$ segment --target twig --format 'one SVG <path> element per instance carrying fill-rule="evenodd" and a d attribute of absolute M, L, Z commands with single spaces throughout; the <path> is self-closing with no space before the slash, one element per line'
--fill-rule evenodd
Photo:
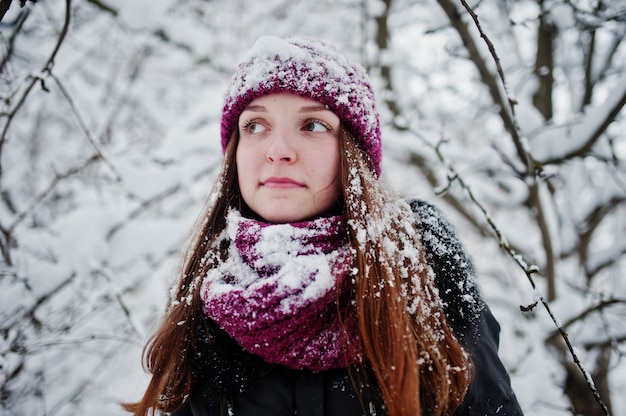
<path fill-rule="evenodd" d="M 40 306 L 44 304 L 56 294 L 73 281 L 77 274 L 74 271 L 70 276 L 63 281 L 47 293 L 38 298 L 34 305 L 25 312 L 24 317 L 29 317 L 33 323 L 35 327 L 40 327 L 41 323 L 38 318 L 36 318 L 35 314 L 37 310 Z"/>
<path fill-rule="evenodd" d="M 626 334 L 618 336 L 611 336 L 609 339 L 605 340 L 589 342 L 583 344 L 584 348 L 589 350 L 590 349 L 602 347 L 611 346 L 615 350 L 617 354 L 621 357 L 626 354 L 619 350 L 617 344 L 620 343 L 626 342 Z"/>
<path fill-rule="evenodd" d="M 106 273 L 102 270 L 97 270 L 96 273 L 104 278 L 107 282 L 112 291 L 114 296 L 124 315 L 125 319 L 133 332 L 137 337 L 137 339 L 141 340 L 142 336 L 140 332 L 135 325 L 132 320 L 130 311 L 123 299 L 121 294 L 113 287 L 112 280 L 108 273 Z"/>
<path fill-rule="evenodd" d="M 522 142 L 519 124 L 517 120 L 515 109 L 517 102 L 510 94 L 507 81 L 502 68 L 500 59 L 493 44 L 482 28 L 477 15 L 465 0 L 460 1 L 471 17 L 481 37 L 487 46 L 494 62 L 504 90 L 511 114 L 511 121 L 513 128 L 509 129 L 515 146 L 517 150 L 518 156 L 526 166 L 529 175 L 533 175 L 534 171 L 533 161 Z"/>
<path fill-rule="evenodd" d="M 99 157 L 109 168 L 113 173 L 118 181 L 121 180 L 121 175 L 112 163 L 103 155 L 96 142 L 92 136 L 89 129 L 83 119 L 68 91 L 57 77 L 50 71 L 49 75 L 55 82 L 66 99 L 80 126 L 87 139 L 97 153 Z"/>
<path fill-rule="evenodd" d="M 558 320 L 548 302 L 538 289 L 535 281 L 532 275 L 540 270 L 534 265 L 529 265 L 523 260 L 523 256 L 512 249 L 482 203 L 476 198 L 471 188 L 465 182 L 452 165 L 448 163 L 440 150 L 440 144 L 435 149 L 439 160 L 448 168 L 449 172 L 448 179 L 459 183 L 462 188 L 467 194 L 471 200 L 482 212 L 487 222 L 495 234 L 501 248 L 505 250 L 513 260 L 524 272 L 529 282 L 535 293 L 537 301 L 541 303 L 549 315 L 557 330 L 563 339 L 574 362 L 581 372 L 595 399 L 601 407 L 605 415 L 609 416 L 608 409 L 601 398 L 588 372 L 586 371 L 572 345 L 568 334 Z M 533 309 L 534 305 L 529 308 Z"/>
<path fill-rule="evenodd" d="M 478 46 L 464 21 L 462 20 L 457 7 L 452 0 L 438 0 L 439 4 L 447 15 L 451 23 L 459 35 L 466 49 L 480 76 L 481 80 L 486 86 L 494 102 L 498 106 L 500 116 L 503 121 L 505 127 L 516 140 L 513 141 L 518 157 L 523 164 L 523 169 L 516 169 L 516 171 L 520 170 L 524 170 L 526 174 L 532 174 L 531 160 L 520 138 L 519 129 L 514 117 L 514 113 L 510 109 L 515 102 L 511 98 L 505 99 L 502 94 L 498 83 L 483 59 Z M 502 71 L 499 59 L 496 54 L 495 58 L 498 71 Z M 502 80 L 504 72 L 499 72 Z"/>
<path fill-rule="evenodd" d="M 142 213 L 154 205 L 171 195 L 177 192 L 182 188 L 181 184 L 177 184 L 160 193 L 145 201 L 138 207 L 129 214 L 126 219 L 113 226 L 105 236 L 106 241 L 110 241 L 116 233 L 120 231 L 129 219 L 130 220 L 135 219 Z"/>
<path fill-rule="evenodd" d="M 31 81 L 27 86 L 18 102 L 13 109 L 8 115 L 6 123 L 0 135 L 0 181 L 2 177 L 2 153 L 9 129 L 16 115 L 22 107 L 33 88 L 41 80 L 38 76 L 30 77 Z M 71 0 L 66 0 L 65 20 L 57 41 L 56 45 L 41 71 L 43 73 L 49 73 L 54 63 L 54 61 L 67 34 L 69 29 L 71 12 Z"/>
<path fill-rule="evenodd" d="M 568 328 L 575 323 L 586 318 L 586 317 L 595 312 L 601 311 L 608 307 L 618 304 L 626 304 L 626 299 L 609 298 L 611 299 L 606 299 L 586 309 L 575 316 L 570 318 L 567 322 L 560 325 L 564 329 Z M 557 335 L 557 331 L 553 331 L 553 332 L 548 338 L 548 339 L 553 337 Z"/>
<path fill-rule="evenodd" d="M 609 415 L 608 409 L 601 398 L 589 374 L 584 368 L 569 339 L 568 335 L 554 314 L 548 302 L 538 290 L 532 274 L 538 271 L 537 266 L 528 266 L 521 255 L 515 252 L 509 245 L 483 205 L 477 199 L 470 188 L 458 174 L 453 166 L 447 163 L 440 150 L 440 145 L 436 145 L 436 152 L 441 162 L 449 168 L 449 180 L 456 180 L 465 191 L 473 202 L 482 212 L 497 238 L 501 247 L 505 250 L 524 272 L 536 295 L 537 301 L 543 305 L 564 341 L 574 362 L 581 372 L 595 399 L 602 409 L 603 413 L 607 416 Z M 521 160 L 526 164 L 528 173 L 533 182 L 536 183 L 535 168 L 533 160 L 526 151 L 521 140 L 521 133 L 515 112 L 516 101 L 510 97 L 505 76 L 500 64 L 500 60 L 491 41 L 483 31 L 477 16 L 465 0 L 460 0 L 463 6 L 471 16 L 482 38 L 486 44 L 496 65 L 498 73 L 507 97 L 511 113 L 513 129 L 509 129 Z"/>
<path fill-rule="evenodd" d="M 47 341 L 29 345 L 24 351 L 23 355 L 29 355 L 37 353 L 41 351 L 47 351 L 51 347 L 71 346 L 85 344 L 94 341 L 113 341 L 125 344 L 131 344 L 137 346 L 142 346 L 142 339 L 137 340 L 123 335 L 110 334 L 106 335 L 100 334 L 91 334 L 82 337 L 73 339 L 65 338 Z M 3 355 L 14 351 L 6 350 L 0 352 Z"/>
<path fill-rule="evenodd" d="M 9 9 L 11 5 L 12 1 L 13 0 L 0 0 L 0 21 L 3 19 L 6 13 Z"/>
<path fill-rule="evenodd" d="M 626 87 L 621 93 L 621 95 L 612 105 L 609 111 L 606 112 L 604 117 L 596 117 L 601 120 L 598 124 L 597 122 L 595 128 L 591 133 L 581 144 L 578 148 L 573 149 L 565 155 L 537 161 L 539 165 L 558 164 L 575 157 L 580 157 L 586 155 L 593 147 L 602 136 L 607 129 L 617 117 L 626 104 Z"/>
<path fill-rule="evenodd" d="M 81 171 L 95 161 L 100 160 L 101 155 L 97 154 L 94 154 L 82 164 L 78 166 L 69 169 L 65 172 L 61 174 L 57 174 L 43 191 L 33 199 L 28 207 L 18 215 L 11 225 L 8 228 L 6 232 L 10 235 L 19 224 L 49 195 L 61 181 Z"/>
<path fill-rule="evenodd" d="M 102 1 L 98 0 L 87 0 L 87 2 L 92 4 L 102 10 L 109 13 L 113 16 L 115 17 L 119 14 L 118 10 L 109 5 Z"/>
<path fill-rule="evenodd" d="M 21 31 L 24 25 L 24 23 L 28 17 L 30 13 L 30 8 L 26 8 L 21 10 L 19 14 L 16 18 L 14 23 L 15 27 L 9 38 L 7 43 L 6 54 L 0 62 L 0 73 L 3 73 L 5 66 L 13 54 L 15 42 L 17 36 Z"/>

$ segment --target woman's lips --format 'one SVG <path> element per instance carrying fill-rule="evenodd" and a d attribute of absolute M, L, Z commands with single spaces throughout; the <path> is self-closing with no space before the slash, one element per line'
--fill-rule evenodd
<path fill-rule="evenodd" d="M 262 186 L 270 188 L 298 188 L 303 187 L 305 185 L 293 179 L 286 177 L 271 177 L 262 181 L 261 184 Z"/>

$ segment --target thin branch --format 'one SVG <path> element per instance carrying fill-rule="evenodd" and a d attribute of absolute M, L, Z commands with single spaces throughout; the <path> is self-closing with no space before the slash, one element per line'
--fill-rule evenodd
<path fill-rule="evenodd" d="M 466 26 L 462 21 L 457 11 L 456 6 L 445 0 L 438 0 L 448 15 L 452 23 L 462 37 L 463 41 L 480 73 L 484 83 L 488 85 L 495 103 L 501 106 L 500 113 L 513 141 L 519 157 L 526 167 L 526 174 L 530 177 L 529 191 L 533 197 L 532 201 L 537 213 L 536 217 L 546 252 L 546 270 L 549 287 L 548 292 L 548 300 L 556 298 L 555 283 L 554 251 L 552 241 L 539 195 L 539 186 L 536 180 L 534 162 L 522 143 L 521 132 L 515 111 L 516 102 L 510 95 L 505 75 L 498 55 L 492 42 L 483 30 L 477 15 L 465 0 L 460 1 L 471 17 L 481 37 L 486 44 L 496 67 L 506 99 L 506 104 L 493 77 L 487 68 Z"/>
<path fill-rule="evenodd" d="M 580 110 L 582 111 L 584 107 L 590 104 L 592 97 L 595 84 L 593 67 L 595 62 L 594 57 L 596 50 L 596 37 L 597 31 L 595 27 L 589 31 L 589 40 L 586 51 L 584 51 L 585 57 L 585 61 L 584 66 L 585 70 L 584 87 L 584 92 Z M 595 14 L 603 8 L 602 1 L 598 1 L 595 8 Z"/>
<path fill-rule="evenodd" d="M 539 23 L 537 31 L 537 45 L 534 75 L 538 81 L 538 85 L 532 96 L 532 101 L 534 106 L 543 116 L 545 120 L 551 120 L 553 116 L 553 103 L 552 99 L 554 84 L 554 45 L 558 30 L 556 25 L 549 20 L 547 14 L 542 11 L 539 18 Z M 543 1 L 539 1 L 540 5 L 543 10 Z"/>
<path fill-rule="evenodd" d="M 12 3 L 12 0 L 0 0 L 0 20 L 1 22 L 6 13 L 9 9 Z"/>
<path fill-rule="evenodd" d="M 610 124 L 614 122 L 624 106 L 626 105 L 626 88 L 622 91 L 617 92 L 621 94 L 611 107 L 605 114 L 586 140 L 582 141 L 582 144 L 578 147 L 561 156 L 537 161 L 538 165 L 560 164 L 573 158 L 585 156 L 593 147 L 610 125 Z"/>
<path fill-rule="evenodd" d="M 619 344 L 620 342 L 619 337 L 616 337 L 613 333 L 611 326 L 608 321 L 605 312 L 601 311 L 599 314 L 605 334 L 607 334 L 607 343 L 599 348 L 605 348 L 609 347 L 616 353 L 621 357 L 623 354 L 620 350 Z"/>
<path fill-rule="evenodd" d="M 72 282 L 77 275 L 74 271 L 72 274 L 58 285 L 45 294 L 39 297 L 32 307 L 27 310 L 23 316 L 29 318 L 33 323 L 35 327 L 41 326 L 41 322 L 35 315 L 38 308 L 44 304 L 50 299 L 57 293 Z"/>
<path fill-rule="evenodd" d="M 85 136 L 96 152 L 100 160 L 102 160 L 109 168 L 115 176 L 116 180 L 121 180 L 121 174 L 109 160 L 105 157 L 92 136 L 89 129 L 83 119 L 68 91 L 67 90 L 56 76 L 50 72 L 50 76 L 55 82 L 66 99 L 80 126 Z"/>
<path fill-rule="evenodd" d="M 534 168 L 533 162 L 522 142 L 520 131 L 515 115 L 514 109 L 516 102 L 508 93 L 508 89 L 500 61 L 493 44 L 484 33 L 477 16 L 464 0 L 460 1 L 472 18 L 481 36 L 487 45 L 495 64 L 505 92 L 505 96 L 501 93 L 500 86 L 486 64 L 473 37 L 470 33 L 469 29 L 461 17 L 456 5 L 450 0 L 438 0 L 439 4 L 447 15 L 451 23 L 458 33 L 472 61 L 476 67 L 483 83 L 487 86 L 493 101 L 499 108 L 499 113 L 506 129 L 511 135 L 518 157 L 525 167 L 527 174 L 532 175 Z"/>
<path fill-rule="evenodd" d="M 118 10 L 109 5 L 102 1 L 98 0 L 87 0 L 87 2 L 92 4 L 102 10 L 109 13 L 114 16 L 118 16 Z"/>
<path fill-rule="evenodd" d="M 166 198 L 182 189 L 182 185 L 177 184 L 160 193 L 145 201 L 138 207 L 129 214 L 125 220 L 120 222 L 112 227 L 106 235 L 106 241 L 110 241 L 114 236 L 118 232 L 122 229 L 127 222 L 136 218 L 148 209 Z"/>
<path fill-rule="evenodd" d="M 586 268 L 586 272 L 588 281 L 592 280 L 597 274 L 606 268 L 614 265 L 617 263 L 618 259 L 625 255 L 626 255 L 626 245 L 624 245 L 620 252 L 616 251 L 617 256 L 609 258 L 602 262 L 595 264 L 593 268 Z"/>
<path fill-rule="evenodd" d="M 626 9 L 618 7 L 615 13 L 606 13 L 606 8 L 602 9 L 595 10 L 592 12 L 582 7 L 579 7 L 578 1 L 573 2 L 572 0 L 563 0 L 564 3 L 569 5 L 575 13 L 575 16 L 580 23 L 589 26 L 590 22 L 590 19 L 595 20 L 600 19 L 603 21 L 613 21 L 622 22 L 626 21 Z M 579 15 L 580 16 L 585 16 L 585 19 L 580 19 Z"/>
<path fill-rule="evenodd" d="M 16 115 L 26 100 L 31 91 L 37 83 L 37 79 L 31 76 L 31 82 L 25 89 L 23 94 L 11 112 L 8 113 L 6 122 L 4 128 L 0 137 L 0 179 L 1 181 L 3 170 L 1 160 L 4 146 L 9 128 Z"/>
<path fill-rule="evenodd" d="M 21 97 L 18 101 L 13 110 L 9 112 L 6 123 L 0 135 L 0 181 L 2 178 L 2 157 L 4 145 L 7 139 L 7 135 L 10 127 L 17 114 L 24 104 L 31 91 L 37 83 L 41 81 L 40 77 L 36 76 L 31 76 L 30 81 Z M 55 46 L 53 50 L 41 71 L 43 73 L 49 73 L 53 65 L 61 46 L 64 41 L 69 29 L 71 12 L 71 0 L 65 0 L 65 20 Z"/>
<path fill-rule="evenodd" d="M 589 246 L 591 244 L 592 238 L 595 232 L 607 216 L 621 206 L 626 200 L 624 197 L 615 197 L 607 201 L 602 202 L 587 215 L 584 222 L 585 228 L 578 236 L 578 243 L 576 248 L 580 259 L 580 263 L 584 265 L 586 270 Z M 589 281 L 594 274 L 590 275 L 587 269 L 587 280 Z M 566 256 L 570 253 L 565 253 L 564 256 Z"/>
<path fill-rule="evenodd" d="M 135 325 L 132 320 L 130 311 L 123 299 L 121 294 L 113 287 L 112 280 L 108 273 L 106 273 L 102 270 L 97 270 L 96 273 L 104 278 L 107 282 L 117 302 L 120 307 L 129 326 L 136 336 L 138 340 L 142 340 L 142 335 Z"/>
<path fill-rule="evenodd" d="M 39 204 L 49 196 L 59 183 L 63 180 L 80 172 L 95 161 L 100 160 L 101 156 L 98 154 L 94 154 L 82 164 L 78 166 L 69 169 L 65 172 L 61 174 L 57 174 L 43 191 L 33 199 L 27 208 L 19 214 L 10 226 L 8 227 L 7 231 L 10 235 L 14 230 L 26 217 L 32 213 Z"/>
<path fill-rule="evenodd" d="M 384 0 L 383 2 L 385 7 L 383 12 L 375 18 L 377 26 L 376 40 L 379 51 L 388 51 L 389 41 L 389 23 L 388 21 L 392 0 Z M 385 87 L 388 93 L 384 99 L 386 106 L 394 117 L 398 116 L 401 112 L 393 93 L 394 87 L 393 88 L 392 72 L 389 62 L 381 61 L 379 63 L 381 76 L 385 83 Z"/>
<path fill-rule="evenodd" d="M 104 335 L 100 333 L 98 334 L 93 334 L 74 339 L 64 338 L 37 343 L 26 346 L 22 355 L 31 355 L 42 351 L 46 351 L 51 347 L 71 346 L 85 344 L 94 341 L 113 341 L 125 344 L 130 344 L 138 346 L 142 346 L 142 339 L 137 340 L 124 335 L 112 334 Z M 10 350 L 6 350 L 4 351 L 0 351 L 0 354 L 6 354 L 9 352 L 15 352 Z"/>
<path fill-rule="evenodd" d="M 13 55 L 14 47 L 17 36 L 21 31 L 24 25 L 24 23 L 30 14 L 30 8 L 26 8 L 20 12 L 15 21 L 15 28 L 8 39 L 6 53 L 0 62 L 0 73 L 3 73 L 5 66 L 9 60 Z"/>
<path fill-rule="evenodd" d="M 482 225 L 465 207 L 452 193 L 448 192 L 449 186 L 446 186 L 435 193 L 444 199 L 449 204 L 479 232 L 483 235 L 487 235 L 487 230 Z M 441 188 L 441 185 L 438 181 L 435 174 L 432 169 L 431 170 L 426 162 L 425 157 L 415 152 L 411 152 L 408 158 L 408 162 L 412 165 L 417 167 L 423 174 L 433 189 Z M 422 141 L 426 143 L 423 139 Z"/>
<path fill-rule="evenodd" d="M 450 182 L 456 181 L 466 193 L 472 202 L 482 213 L 490 228 L 495 235 L 500 247 L 506 251 L 514 261 L 525 273 L 532 288 L 536 290 L 537 286 L 532 275 L 540 270 L 536 265 L 529 265 L 524 261 L 522 256 L 513 249 L 503 235 L 498 226 L 497 226 L 486 208 L 477 198 L 470 187 L 458 173 L 452 164 L 447 161 L 441 150 L 441 146 L 447 142 L 443 139 L 435 148 L 436 155 L 440 161 L 449 171 L 448 178 Z M 546 307 L 549 307 L 546 301 Z"/>
<path fill-rule="evenodd" d="M 542 239 L 545 253 L 545 272 L 547 283 L 547 298 L 549 302 L 557 298 L 556 287 L 556 262 L 554 249 L 551 234 L 543 205 L 539 183 L 533 180 L 529 185 L 529 192 L 532 205 L 535 209 L 535 216 Z"/>
<path fill-rule="evenodd" d="M 510 98 L 505 77 L 498 56 L 492 43 L 482 29 L 476 13 L 472 9 L 465 0 L 460 0 L 463 5 L 472 18 L 481 36 L 487 45 L 497 67 L 498 73 L 502 82 L 510 106 L 511 116 L 513 120 L 513 130 L 510 132 L 521 160 L 525 161 L 533 182 L 536 182 L 534 162 L 525 150 L 521 142 L 521 137 L 520 130 L 515 113 L 515 101 Z M 608 416 L 609 412 L 590 376 L 583 366 L 570 341 L 567 333 L 562 327 L 549 305 L 547 300 L 542 295 L 537 292 L 538 301 L 542 304 L 560 333 L 574 362 L 580 371 L 591 391 L 596 401 L 600 406 L 604 414 Z M 511 249 L 506 242 L 502 239 L 502 235 L 489 216 L 485 208 L 476 199 L 471 191 L 458 176 L 455 171 L 451 171 L 466 191 L 477 206 L 482 210 L 497 236 L 502 246 L 524 271 L 532 287 L 536 290 L 536 285 L 531 274 L 538 270 L 529 268 L 520 256 Z M 551 242 L 544 239 L 544 246 Z M 541 205 L 536 205 L 537 210 L 541 210 Z"/>
<path fill-rule="evenodd" d="M 612 337 L 608 339 L 589 342 L 583 344 L 584 348 L 588 350 L 595 349 L 595 348 L 611 346 L 615 349 L 616 344 L 618 344 L 626 342 L 626 333 L 621 335 Z M 620 355 L 624 355 L 621 352 Z"/>
<path fill-rule="evenodd" d="M 603 300 L 596 304 L 582 311 L 577 315 L 572 317 L 567 321 L 561 325 L 562 330 L 567 330 L 571 326 L 577 322 L 583 320 L 587 317 L 593 313 L 603 310 L 611 306 L 618 304 L 626 304 L 626 299 L 612 298 Z M 555 330 L 547 337 L 548 341 L 553 338 L 559 335 L 559 331 Z"/>
<path fill-rule="evenodd" d="M 5 227 L 0 224 L 0 234 L 3 236 L 0 239 L 0 252 L 2 253 L 2 257 L 6 265 L 11 266 L 13 265 L 11 254 L 11 247 L 13 243 L 12 234 Z"/>

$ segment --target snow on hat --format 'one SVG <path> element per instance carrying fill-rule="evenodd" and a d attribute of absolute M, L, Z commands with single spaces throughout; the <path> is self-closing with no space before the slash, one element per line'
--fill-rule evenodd
<path fill-rule="evenodd" d="M 339 117 L 345 127 L 368 156 L 370 164 L 376 176 L 380 176 L 382 153 L 379 115 L 376 109 L 374 95 L 369 79 L 363 67 L 350 61 L 330 44 L 319 40 L 303 38 L 291 38 L 283 39 L 272 36 L 262 36 L 254 45 L 241 62 L 226 93 L 221 122 L 221 143 L 224 150 L 237 126 L 239 116 L 254 98 L 278 92 L 287 92 L 313 99 L 325 105 Z"/>

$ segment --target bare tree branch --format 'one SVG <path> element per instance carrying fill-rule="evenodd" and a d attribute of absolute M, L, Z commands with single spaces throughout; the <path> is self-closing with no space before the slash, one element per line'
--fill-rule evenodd
<path fill-rule="evenodd" d="M 105 237 L 108 242 L 113 238 L 115 234 L 121 230 L 129 221 L 136 218 L 148 209 L 166 198 L 182 189 L 182 184 L 176 184 L 169 188 L 149 199 L 145 201 L 138 207 L 130 213 L 124 221 L 120 222 L 111 228 Z"/>
<path fill-rule="evenodd" d="M 8 228 L 7 232 L 12 233 L 19 224 L 48 196 L 49 196 L 56 187 L 61 181 L 78 173 L 94 162 L 100 160 L 100 154 L 95 154 L 80 165 L 69 169 L 63 173 L 57 174 L 43 191 L 34 198 L 26 209 L 19 213 L 13 222 Z"/>
<path fill-rule="evenodd" d="M 487 230 L 466 208 L 452 193 L 448 192 L 449 186 L 447 186 L 436 193 L 440 196 L 474 227 L 477 231 L 483 235 L 489 235 Z M 441 183 L 439 183 L 434 172 L 429 166 L 425 158 L 421 155 L 412 151 L 409 157 L 409 163 L 419 168 L 433 189 L 441 188 Z M 447 185 L 451 185 L 450 180 Z"/>
<path fill-rule="evenodd" d="M 531 204 L 535 208 L 535 216 L 541 235 L 543 243 L 543 247 L 545 252 L 545 275 L 547 283 L 547 298 L 549 302 L 557 298 L 556 285 L 556 265 L 555 256 L 551 233 L 545 213 L 544 205 L 541 196 L 540 184 L 536 181 L 532 181 L 528 187 Z"/>
<path fill-rule="evenodd" d="M 595 232 L 603 221 L 609 214 L 613 212 L 625 202 L 626 202 L 626 198 L 622 197 L 615 197 L 610 200 L 602 203 L 592 209 L 585 219 L 584 224 L 585 229 L 580 232 L 578 238 L 578 243 L 575 248 L 578 254 L 581 264 L 587 269 L 587 263 L 589 248 L 590 245 Z M 591 273 L 587 270 L 587 280 L 590 281 L 592 276 L 596 273 Z M 572 253 L 563 253 L 562 257 L 566 257 Z"/>
<path fill-rule="evenodd" d="M 496 78 L 491 72 L 481 54 L 468 27 L 461 17 L 456 5 L 450 0 L 438 0 L 438 2 L 448 17 L 453 27 L 455 28 L 479 73 L 482 82 L 486 85 L 494 103 L 499 107 L 499 113 L 504 125 L 511 135 L 517 152 L 518 157 L 525 167 L 527 174 L 533 174 L 534 167 L 532 161 L 523 144 L 519 132 L 519 127 L 515 118 L 514 107 L 516 103 L 513 99 L 501 93 L 500 86 Z M 472 18 L 481 36 L 487 45 L 497 68 L 498 73 L 506 91 L 507 88 L 502 68 L 494 46 L 483 31 L 477 16 L 464 0 L 460 0 Z"/>
<path fill-rule="evenodd" d="M 553 113 L 553 106 L 552 99 L 554 79 L 553 75 L 554 67 L 554 43 L 558 31 L 556 25 L 551 22 L 548 14 L 542 12 L 539 17 L 539 21 L 537 37 L 537 48 L 534 72 L 535 76 L 539 81 L 539 85 L 533 96 L 533 104 L 543 116 L 546 121 L 552 119 Z M 538 1 L 543 11 L 543 0 Z"/>
<path fill-rule="evenodd" d="M 583 98 L 581 104 L 581 111 L 586 106 L 590 104 L 593 93 L 594 84 L 595 84 L 593 67 L 594 65 L 594 60 L 596 41 L 596 30 L 594 27 L 589 34 L 589 39 L 586 51 L 585 52 L 585 77 Z M 603 1 L 598 1 L 596 7 L 596 11 L 600 9 Z"/>
<path fill-rule="evenodd" d="M 604 80 L 612 67 L 611 63 L 612 64 L 619 48 L 626 36 L 626 25 L 622 25 L 619 33 L 614 33 L 611 44 L 606 55 L 606 58 L 603 63 L 600 69 L 596 73 L 592 81 L 594 86 L 600 81 Z"/>
<path fill-rule="evenodd" d="M 376 17 L 377 29 L 376 40 L 379 51 L 387 51 L 389 46 L 389 36 L 390 38 L 388 22 L 392 0 L 384 0 L 385 7 L 383 13 Z M 395 99 L 392 94 L 394 89 L 393 86 L 392 73 L 391 68 L 388 62 L 381 62 L 380 67 L 381 75 L 386 85 L 385 86 L 390 94 L 387 94 L 384 99 L 387 106 L 393 116 L 395 117 L 401 114 L 401 112 Z"/>
<path fill-rule="evenodd" d="M 109 168 L 115 176 L 116 180 L 121 180 L 121 174 L 109 160 L 105 157 L 92 136 L 89 129 L 83 119 L 68 91 L 67 90 L 56 76 L 50 72 L 50 76 L 53 78 L 69 105 L 87 139 L 97 153 L 99 159 L 103 161 Z"/>
<path fill-rule="evenodd" d="M 462 4 L 473 19 L 481 37 L 485 41 L 495 63 L 508 101 L 508 106 L 503 106 L 504 100 L 498 89 L 490 88 L 494 102 L 501 104 L 500 114 L 511 135 L 520 159 L 527 166 L 527 174 L 532 181 L 529 191 L 538 190 L 536 181 L 534 161 L 526 151 L 521 141 L 521 135 L 515 112 L 515 101 L 509 95 L 505 77 L 493 44 L 483 31 L 477 16 L 465 0 L 460 0 Z M 570 341 L 569 336 L 560 324 L 545 298 L 540 295 L 538 300 L 549 314 L 569 353 L 579 371 L 578 375 L 583 377 L 595 400 L 599 404 L 604 416 L 610 413 L 588 373 L 583 366 Z M 461 36 L 465 45 L 474 61 L 484 82 L 489 86 L 491 81 L 485 80 L 489 73 L 465 25 L 458 14 L 456 7 L 449 1 L 437 0 L 448 15 L 450 20 Z M 447 164 L 450 171 L 450 176 L 459 182 L 470 198 L 483 212 L 488 223 L 492 228 L 501 245 L 524 271 L 532 287 L 536 290 L 536 285 L 531 273 L 537 272 L 536 268 L 528 267 L 521 257 L 511 249 L 483 206 L 451 165 Z M 544 247 L 548 250 L 552 249 L 547 228 L 541 219 L 543 211 L 537 217 L 540 228 L 542 232 Z M 539 211 L 543 210 L 538 197 L 534 199 L 534 207 Z M 443 161 L 442 153 L 437 151 L 439 158 Z M 506 112 L 505 108 L 511 110 Z"/>
<path fill-rule="evenodd" d="M 600 117 L 593 117 L 601 120 L 595 123 L 595 126 L 587 138 L 583 140 L 577 140 L 581 145 L 560 156 L 536 161 L 540 165 L 560 164 L 566 161 L 577 157 L 581 157 L 589 153 L 594 146 L 606 131 L 609 126 L 617 117 L 626 103 L 626 83 L 621 84 L 622 91 L 616 91 L 617 97 L 611 104 L 610 108 Z"/>
<path fill-rule="evenodd" d="M 616 251 L 615 257 L 609 258 L 602 262 L 598 263 L 594 265 L 596 267 L 591 268 L 588 266 L 585 267 L 588 282 L 590 281 L 603 270 L 609 267 L 616 265 L 622 256 L 626 255 L 626 245 L 624 245 L 620 251 Z"/>
<path fill-rule="evenodd" d="M 21 31 L 24 25 L 24 23 L 30 14 L 30 8 L 25 8 L 27 9 L 22 10 L 16 19 L 15 28 L 11 34 L 8 40 L 6 53 L 0 62 L 0 74 L 4 72 L 5 66 L 9 60 L 13 56 L 15 41 L 17 36 Z"/>
<path fill-rule="evenodd" d="M 118 15 L 118 11 L 111 6 L 102 1 L 98 0 L 87 0 L 87 2 L 92 4 L 99 8 L 100 9 L 111 14 L 111 15 L 116 16 Z"/>
<path fill-rule="evenodd" d="M 35 315 L 37 311 L 41 306 L 47 302 L 56 294 L 73 281 L 76 276 L 75 272 L 68 277 L 60 283 L 46 293 L 39 297 L 36 301 L 22 316 L 28 318 L 31 323 L 36 327 L 41 327 L 41 322 Z M 7 328 L 2 328 L 1 330 L 3 333 L 11 327 Z"/>
<path fill-rule="evenodd" d="M 622 343 L 626 342 L 626 334 L 621 334 L 623 335 L 616 336 L 606 340 L 601 340 L 584 343 L 584 348 L 589 350 L 601 347 L 608 346 L 612 346 L 614 347 L 616 343 Z M 622 352 L 621 355 L 625 355 Z"/>
<path fill-rule="evenodd" d="M 609 299 L 605 299 L 596 304 L 591 306 L 572 317 L 565 322 L 566 323 L 561 324 L 561 329 L 566 330 L 574 324 L 583 320 L 590 315 L 596 312 L 601 311 L 611 306 L 619 304 L 626 304 L 626 299 L 610 298 Z M 550 342 L 554 337 L 558 337 L 560 334 L 558 330 L 553 330 L 546 338 L 546 342 Z"/>
<path fill-rule="evenodd" d="M 1 22 L 6 13 L 9 9 L 12 3 L 12 0 L 0 0 L 0 20 Z"/>
<path fill-rule="evenodd" d="M 21 97 L 13 109 L 8 115 L 7 120 L 0 136 L 0 183 L 2 179 L 2 158 L 4 145 L 6 142 L 9 129 L 16 115 L 22 107 L 33 88 L 37 83 L 41 81 L 41 78 L 37 77 L 31 77 L 31 80 L 25 89 Z M 71 12 L 71 0 L 65 0 L 65 19 L 56 44 L 53 50 L 41 71 L 43 73 L 49 73 L 53 65 L 60 48 L 64 41 L 69 29 Z"/>
<path fill-rule="evenodd" d="M 459 33 L 474 62 L 478 69 L 482 79 L 492 92 L 492 100 L 501 107 L 500 113 L 504 123 L 507 127 L 520 159 L 526 167 L 526 174 L 530 176 L 529 189 L 530 199 L 536 209 L 536 219 L 541 233 L 546 255 L 546 277 L 548 281 L 548 301 L 556 297 L 554 248 L 545 217 L 542 203 L 539 197 L 539 185 L 535 177 L 535 167 L 533 159 L 527 152 L 521 140 L 521 133 L 515 110 L 516 101 L 510 96 L 505 75 L 501 65 L 500 60 L 493 44 L 482 28 L 477 15 L 465 0 L 460 1 L 472 18 L 482 38 L 486 43 L 496 67 L 506 98 L 506 102 L 496 82 L 496 77 L 491 74 L 471 36 L 467 27 L 458 14 L 456 6 L 447 0 L 438 0 L 448 15 L 453 25 Z M 510 111 L 505 111 L 506 107 Z"/>

